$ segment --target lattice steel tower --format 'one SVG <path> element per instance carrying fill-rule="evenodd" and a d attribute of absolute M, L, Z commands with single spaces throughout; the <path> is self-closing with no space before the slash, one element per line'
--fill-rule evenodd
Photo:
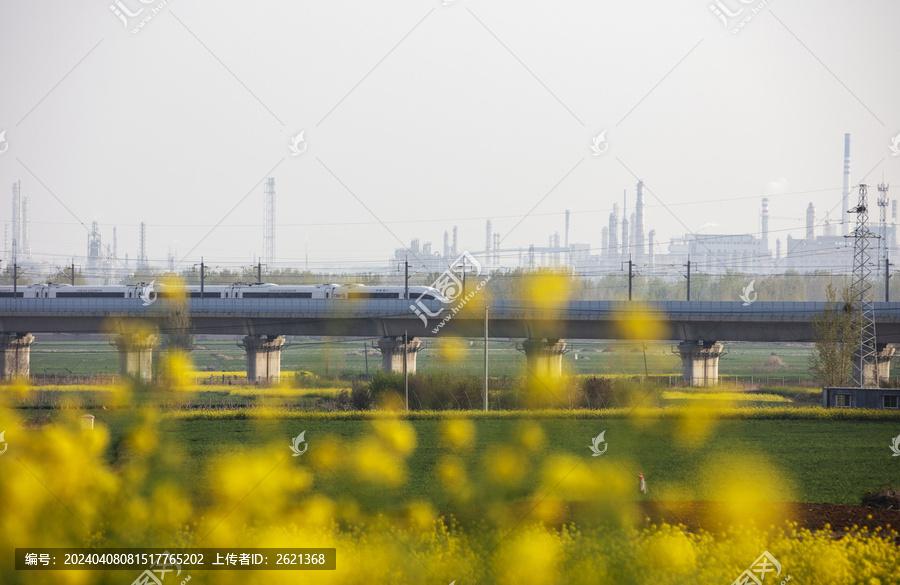
<path fill-rule="evenodd" d="M 856 227 L 852 234 L 846 236 L 854 238 L 854 261 L 851 294 L 854 312 L 854 323 L 859 332 L 859 346 L 853 360 L 858 360 L 858 367 L 854 367 L 854 383 L 861 388 L 866 387 L 867 383 L 877 383 L 876 350 L 876 335 L 874 315 L 874 305 L 872 285 L 870 280 L 871 270 L 869 248 L 869 239 L 877 236 L 868 229 L 868 216 L 866 196 L 868 187 L 864 184 L 859 184 L 858 205 L 847 212 L 856 214 Z M 867 371 L 871 372 L 868 376 Z"/>
<path fill-rule="evenodd" d="M 264 191 L 264 231 L 263 254 L 263 262 L 268 265 L 270 269 L 274 267 L 275 261 L 275 189 L 274 178 L 270 177 L 265 180 Z"/>
<path fill-rule="evenodd" d="M 142 269 L 147 267 L 149 263 L 146 252 L 146 226 L 144 222 L 141 222 L 140 227 L 140 231 L 139 252 L 137 262 L 137 268 Z"/>

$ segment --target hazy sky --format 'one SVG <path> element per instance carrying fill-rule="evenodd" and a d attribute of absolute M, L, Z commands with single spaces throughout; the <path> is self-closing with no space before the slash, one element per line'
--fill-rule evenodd
<path fill-rule="evenodd" d="M 710 0 L 633 2 L 497 0 L 287 1 L 259 2 L 165 0 L 17 1 L 0 2 L 0 79 L 0 132 L 7 131 L 0 156 L 0 222 L 10 221 L 11 184 L 18 179 L 30 200 L 33 257 L 52 260 L 85 255 L 89 223 L 98 221 L 106 243 L 117 225 L 119 256 L 137 257 L 139 222 L 147 222 L 149 258 L 162 263 L 171 249 L 186 266 L 205 258 L 211 264 L 247 264 L 262 251 L 264 178 L 275 176 L 277 195 L 277 258 L 301 265 L 307 246 L 311 267 L 328 260 L 381 267 L 394 248 L 416 236 L 441 248 L 444 230 L 459 225 L 461 249 L 483 250 L 485 219 L 492 219 L 507 248 L 547 245 L 548 236 L 564 229 L 564 210 L 572 210 L 571 241 L 599 247 L 609 211 L 628 189 L 630 212 L 638 177 L 647 188 L 646 226 L 662 241 L 686 233 L 758 233 L 760 197 L 771 196 L 772 237 L 802 236 L 807 203 L 839 220 L 844 132 L 852 133 L 852 183 L 888 181 L 900 189 L 900 160 L 888 147 L 900 130 L 900 81 L 896 31 L 900 10 L 898 1 L 768 1 Z M 592 139 L 605 129 L 608 149 L 599 157 L 590 150 Z M 307 151 L 293 157 L 289 142 L 303 129 Z M 726 28 L 710 7 L 735 13 Z"/>

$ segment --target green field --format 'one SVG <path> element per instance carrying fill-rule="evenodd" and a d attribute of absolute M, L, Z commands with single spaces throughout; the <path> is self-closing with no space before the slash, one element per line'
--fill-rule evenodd
<path fill-rule="evenodd" d="M 687 431 L 682 421 L 667 419 L 637 422 L 624 419 L 559 419 L 537 421 L 546 437 L 541 448 L 526 457 L 529 470 L 549 456 L 567 454 L 589 466 L 599 460 L 623 465 L 632 475 L 642 471 L 652 487 L 649 498 L 664 498 L 677 493 L 690 500 L 716 500 L 715 488 L 698 480 L 705 465 L 714 460 L 740 461 L 749 456 L 759 456 L 771 464 L 793 488 L 782 493 L 786 501 L 858 503 L 864 490 L 887 483 L 900 484 L 900 470 L 887 445 L 900 430 L 900 421 L 765 420 L 714 420 L 707 440 L 695 445 L 679 441 Z M 200 506 L 210 505 L 211 466 L 257 449 L 287 457 L 280 465 L 297 465 L 289 450 L 290 439 L 305 430 L 310 452 L 298 461 L 304 465 L 317 456 L 317 445 L 329 436 L 349 445 L 373 433 L 369 420 L 323 420 L 315 417 L 286 420 L 174 420 L 164 417 L 159 427 L 162 450 L 183 451 L 183 464 L 167 471 Z M 445 450 L 439 442 L 439 420 L 412 420 L 418 444 L 409 461 L 409 481 L 396 493 L 356 493 L 361 487 L 321 470 L 316 477 L 317 491 L 335 498 L 350 492 L 365 502 L 387 498 L 398 505 L 419 497 L 432 501 L 441 512 L 454 511 L 449 498 L 436 480 L 435 467 Z M 477 441 L 463 459 L 475 477 L 486 454 L 504 445 L 516 450 L 516 437 L 523 419 L 474 419 Z M 99 412 L 96 424 L 108 427 L 114 445 L 121 438 L 131 414 L 116 412 Z M 610 448 L 601 458 L 592 458 L 588 445 L 603 430 Z M 507 494 L 510 501 L 536 487 L 537 478 L 526 474 L 522 486 L 526 491 Z M 755 470 L 747 467 L 741 481 L 756 483 Z"/>
<path fill-rule="evenodd" d="M 671 376 L 674 384 L 681 372 L 681 361 L 677 354 L 675 343 L 648 342 L 645 346 L 632 342 L 577 341 L 568 343 L 568 352 L 563 357 L 564 369 L 571 374 Z M 719 373 L 723 381 L 735 376 L 775 384 L 811 381 L 808 365 L 811 344 L 784 344 L 725 343 L 725 354 L 720 359 Z M 327 376 L 372 374 L 382 366 L 376 340 L 322 340 L 297 337 L 282 352 L 282 372 L 307 371 L 319 376 Z M 72 375 L 113 374 L 118 371 L 118 355 L 115 347 L 106 341 L 39 341 L 31 348 L 31 370 L 34 375 Z M 483 342 L 479 340 L 443 340 L 425 339 L 417 357 L 418 368 L 446 370 L 479 375 L 483 368 Z M 229 340 L 199 341 L 191 356 L 197 369 L 230 372 L 245 370 L 245 354 L 237 337 Z M 521 350 L 521 341 L 489 341 L 489 369 L 493 376 L 519 376 L 525 373 L 525 357 Z"/>

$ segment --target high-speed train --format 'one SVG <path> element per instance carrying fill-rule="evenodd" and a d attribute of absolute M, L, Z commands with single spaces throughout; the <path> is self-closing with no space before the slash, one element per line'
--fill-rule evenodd
<path fill-rule="evenodd" d="M 243 299 L 326 299 L 341 300 L 364 299 L 403 299 L 406 291 L 403 286 L 370 286 L 359 284 L 330 284 L 287 286 L 268 283 L 252 284 L 239 284 L 204 286 L 202 293 L 202 298 Z M 60 284 L 34 284 L 16 287 L 0 285 L 0 298 L 38 298 L 42 299 L 69 298 L 97 299 L 101 298 L 124 299 L 139 299 L 148 304 L 159 298 L 183 294 L 191 298 L 201 298 L 201 287 L 196 285 L 185 287 L 184 292 L 170 290 L 164 285 L 152 283 L 141 283 L 132 285 L 112 286 L 92 286 Z M 445 300 L 439 289 L 423 286 L 409 286 L 407 297 L 411 300 Z"/>

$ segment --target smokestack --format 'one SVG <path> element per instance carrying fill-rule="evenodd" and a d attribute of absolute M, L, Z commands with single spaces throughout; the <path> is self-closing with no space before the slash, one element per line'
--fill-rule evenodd
<path fill-rule="evenodd" d="M 11 239 L 13 247 L 13 252 L 14 260 L 20 247 L 21 241 L 21 219 L 20 215 L 21 209 L 21 183 L 19 181 L 12 183 L 12 235 Z"/>
<path fill-rule="evenodd" d="M 491 262 L 491 250 L 494 239 L 493 235 L 491 233 L 491 220 L 488 220 L 484 228 L 484 261 L 486 266 L 489 266 Z"/>
<path fill-rule="evenodd" d="M 500 260 L 499 250 L 500 250 L 500 233 L 493 233 L 493 245 L 494 265 L 499 266 Z"/>
<path fill-rule="evenodd" d="M 781 257 L 781 241 L 780 239 L 776 239 L 776 261 L 780 261 Z"/>
<path fill-rule="evenodd" d="M 811 241 L 815 239 L 815 210 L 814 206 L 812 202 L 810 202 L 807 209 L 806 214 L 806 240 Z"/>
<path fill-rule="evenodd" d="M 31 259 L 30 234 L 29 205 L 29 196 L 21 196 L 21 235 L 22 239 L 20 249 L 23 256 L 27 259 Z"/>
<path fill-rule="evenodd" d="M 648 235 L 649 236 L 648 257 L 649 264 L 650 268 L 654 268 L 654 249 L 655 237 L 656 233 L 655 230 L 651 230 Z"/>
<path fill-rule="evenodd" d="M 485 257 L 486 265 L 490 265 L 491 254 L 492 244 L 492 222 L 489 220 L 487 220 L 486 225 L 486 236 L 485 253 Z"/>
<path fill-rule="evenodd" d="M 632 227 L 629 238 L 629 247 L 633 254 L 634 248 L 636 245 L 636 235 L 635 231 L 636 219 L 635 220 L 636 214 L 633 212 L 630 217 L 629 225 Z"/>
<path fill-rule="evenodd" d="M 565 229 L 564 246 L 567 251 L 569 247 L 569 240 L 570 218 L 570 211 L 567 209 L 565 212 Z"/>
<path fill-rule="evenodd" d="M 613 210 L 610 214 L 609 219 L 608 235 L 609 239 L 609 245 L 608 250 L 610 255 L 618 255 L 618 242 L 617 238 L 618 228 L 618 204 L 613 204 Z"/>
<path fill-rule="evenodd" d="M 842 223 L 842 235 L 849 235 L 849 221 L 848 216 L 850 185 L 850 134 L 845 132 L 844 149 L 843 187 L 842 194 L 843 199 L 842 202 L 843 206 L 841 219 Z"/>
<path fill-rule="evenodd" d="M 146 252 L 146 226 L 144 222 L 141 222 L 140 226 L 139 253 L 137 260 L 137 268 L 142 269 L 148 267 L 148 260 Z"/>
<path fill-rule="evenodd" d="M 276 203 L 275 182 L 273 177 L 270 177 L 265 180 L 264 189 L 264 230 L 263 253 L 262 262 L 268 264 L 270 270 L 274 268 L 276 257 Z"/>
<path fill-rule="evenodd" d="M 641 263 L 644 252 L 644 212 L 643 189 L 643 182 L 639 181 L 636 187 L 637 191 L 636 199 L 635 216 L 633 224 L 633 235 L 635 250 L 635 258 Z"/>
<path fill-rule="evenodd" d="M 609 231 L 608 227 L 602 227 L 601 246 L 601 256 L 602 256 L 608 253 L 609 237 Z"/>
<path fill-rule="evenodd" d="M 458 254 L 458 227 L 454 226 L 452 230 L 452 237 L 451 256 L 456 258 Z"/>
<path fill-rule="evenodd" d="M 764 249 L 768 252 L 769 217 L 768 205 L 769 199 L 765 197 L 762 200 L 761 223 L 761 232 Z"/>
<path fill-rule="evenodd" d="M 445 230 L 443 240 L 443 255 L 444 259 L 449 258 L 450 254 L 449 235 L 449 232 Z"/>
<path fill-rule="evenodd" d="M 823 224 L 823 230 L 825 236 L 835 236 L 835 232 L 834 225 L 831 223 L 829 213 L 826 214 Z"/>

